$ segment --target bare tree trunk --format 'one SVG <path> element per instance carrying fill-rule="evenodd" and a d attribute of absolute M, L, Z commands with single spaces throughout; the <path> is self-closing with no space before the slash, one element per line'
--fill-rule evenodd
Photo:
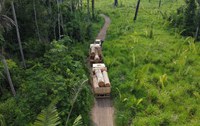
<path fill-rule="evenodd" d="M 62 34 L 61 36 L 63 36 L 65 32 L 64 27 L 64 21 L 62 11 L 61 14 L 61 18 L 60 16 L 61 20 L 60 18 L 61 22 Z"/>
<path fill-rule="evenodd" d="M 87 8 L 88 18 L 89 21 L 90 17 L 90 8 L 89 4 L 90 2 L 89 1 L 91 0 L 87 0 Z"/>
<path fill-rule="evenodd" d="M 63 19 L 63 14 L 62 11 L 59 6 L 59 11 L 60 11 L 60 25 L 61 25 L 60 34 L 62 34 L 60 37 L 62 37 L 63 34 L 64 34 L 64 31 L 66 31 L 64 30 L 64 19 Z M 62 2 L 63 3 L 63 1 Z M 61 31 L 61 30 L 63 30 Z M 62 32 L 62 33 L 61 33 Z"/>
<path fill-rule="evenodd" d="M 198 40 L 199 28 L 199 26 L 197 26 L 195 36 L 195 40 Z"/>
<path fill-rule="evenodd" d="M 37 15 L 36 9 L 35 0 L 33 0 L 33 4 L 34 16 L 36 28 L 36 30 L 38 37 L 39 42 L 41 42 L 40 31 L 38 26 Z"/>
<path fill-rule="evenodd" d="M 71 0 L 70 3 L 70 11 L 72 15 L 73 13 L 73 0 Z"/>
<path fill-rule="evenodd" d="M 7 76 L 8 81 L 13 95 L 16 96 L 16 92 L 13 84 L 12 81 L 9 70 L 7 64 L 7 63 L 3 55 L 0 54 L 1 60 L 2 58 L 2 64 L 3 62 L 5 72 Z"/>
<path fill-rule="evenodd" d="M 50 16 L 52 14 L 52 10 L 51 3 L 52 2 L 48 1 L 48 11 Z"/>
<path fill-rule="evenodd" d="M 55 41 L 56 39 L 56 26 L 57 24 L 56 21 L 53 27 L 54 30 L 53 30 Z"/>
<path fill-rule="evenodd" d="M 140 0 L 138 0 L 136 8 L 135 16 L 134 17 L 134 21 L 136 21 L 138 13 L 140 2 Z"/>
<path fill-rule="evenodd" d="M 159 1 L 159 9 L 161 6 L 162 1 L 160 0 Z"/>
<path fill-rule="evenodd" d="M 61 33 L 61 29 L 60 25 L 61 27 L 60 14 L 60 8 L 59 3 L 60 5 L 59 0 L 57 0 L 57 4 L 58 14 L 58 19 L 57 17 L 58 23 L 58 31 L 59 37 L 58 38 L 60 41 Z"/>
<path fill-rule="evenodd" d="M 114 0 L 114 6 L 118 6 L 118 0 Z"/>
<path fill-rule="evenodd" d="M 81 11 L 82 9 L 83 4 L 82 0 L 80 0 L 80 1 Z"/>
<path fill-rule="evenodd" d="M 94 10 L 95 2 L 96 1 L 92 0 L 92 17 L 94 20 L 95 17 L 95 15 L 94 12 L 95 14 Z"/>
<path fill-rule="evenodd" d="M 19 46 L 21 55 L 24 68 L 26 68 L 26 65 L 23 51 L 23 47 L 22 47 L 20 35 L 18 26 L 18 22 L 17 21 L 15 9 L 13 1 L 11 1 L 12 11 L 15 24 L 16 28 L 17 35 L 18 41 Z"/>

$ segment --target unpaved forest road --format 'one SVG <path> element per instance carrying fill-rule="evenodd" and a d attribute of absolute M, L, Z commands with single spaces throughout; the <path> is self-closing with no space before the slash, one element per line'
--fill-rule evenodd
<path fill-rule="evenodd" d="M 111 22 L 110 18 L 107 16 L 103 14 L 99 15 L 103 17 L 105 21 L 104 25 L 100 31 L 97 37 L 96 38 L 96 39 L 100 39 L 104 41 L 106 37 L 106 32 Z"/>
<path fill-rule="evenodd" d="M 103 99 L 95 99 L 95 103 L 92 109 L 92 114 L 91 112 L 92 118 L 92 126 L 114 126 L 114 106 L 113 108 L 112 102 L 110 98 L 105 98 Z M 97 37 L 96 38 L 96 39 L 100 39 L 104 41 L 105 40 L 107 28 L 108 28 L 111 22 L 110 18 L 102 14 L 101 15 L 103 18 L 104 16 L 105 22 L 103 28 L 101 29 Z"/>
<path fill-rule="evenodd" d="M 114 108 L 113 108 L 111 99 L 107 98 L 105 99 L 95 99 L 95 103 L 92 110 L 92 117 L 93 125 L 91 126 L 114 126 Z"/>

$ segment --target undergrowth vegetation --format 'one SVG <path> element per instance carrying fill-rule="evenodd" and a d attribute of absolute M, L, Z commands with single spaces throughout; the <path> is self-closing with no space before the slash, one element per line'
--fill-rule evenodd
<path fill-rule="evenodd" d="M 65 124 L 68 114 L 71 114 L 68 124 L 72 124 L 74 120 L 80 113 L 83 117 L 84 124 L 89 124 L 89 118 L 88 114 L 90 110 L 92 101 L 92 95 L 90 92 L 89 87 L 87 83 L 84 84 L 79 95 L 76 100 L 76 102 L 73 106 L 75 109 L 72 113 L 68 113 L 72 106 L 72 101 L 78 90 L 83 79 L 87 79 L 87 74 L 84 67 L 84 53 L 80 55 L 75 53 L 75 48 L 81 50 L 79 49 L 84 47 L 80 45 L 74 45 L 74 48 L 69 48 L 66 45 L 67 42 L 64 38 L 60 41 L 53 41 L 49 50 L 43 55 L 45 56 L 39 59 L 39 60 L 34 62 L 29 60 L 26 64 L 30 67 L 25 70 L 20 69 L 15 62 L 11 60 L 7 60 L 12 76 L 13 81 L 17 90 L 17 94 L 16 98 L 9 98 L 11 95 L 5 87 L 4 85 L 0 85 L 6 89 L 2 89 L 5 94 L 1 97 L 0 110 L 1 114 L 4 115 L 7 124 L 12 125 L 27 125 L 27 123 L 34 122 L 36 118 L 38 113 L 52 102 L 52 100 L 58 99 L 58 103 L 56 104 L 62 124 L 63 125 Z M 65 55 L 69 53 L 71 55 Z M 2 63 L 0 65 L 2 68 Z M 84 52 L 84 50 L 81 51 Z"/>
<path fill-rule="evenodd" d="M 44 125 L 80 125 L 85 126 L 90 124 L 90 117 L 89 113 L 92 106 L 93 98 L 88 81 L 86 62 L 89 44 L 93 41 L 103 23 L 103 19 L 99 17 L 99 13 L 95 11 L 95 17 L 92 18 L 87 10 L 87 6 L 89 3 L 85 0 L 70 0 L 64 1 L 40 0 L 42 1 L 32 0 L 13 1 L 7 0 L 0 0 L 0 60 L 3 62 L 0 62 L 0 126 L 6 125 L 11 126 Z M 20 38 L 15 35 L 19 32 L 21 36 L 21 46 L 18 46 L 17 41 Z M 21 50 L 21 54 L 24 52 L 25 61 L 21 61 L 19 47 Z M 15 14 L 18 21 L 18 25 L 11 20 Z M 19 26 L 19 30 L 15 32 L 15 26 Z M 53 100 L 56 100 L 56 103 L 52 105 Z M 11 2 L 13 6 L 11 10 Z M 16 13 L 13 15 L 15 9 Z"/>
<path fill-rule="evenodd" d="M 195 43 L 194 39 L 190 37 L 182 37 L 177 30 L 171 27 L 167 17 L 163 18 L 164 14 L 168 15 L 184 4 L 184 0 L 164 0 L 160 8 L 158 8 L 159 1 L 141 1 L 138 17 L 135 23 L 133 21 L 134 11 L 137 1 L 135 0 L 119 0 L 119 7 L 113 7 L 113 0 L 97 0 L 98 10 L 110 16 L 112 21 L 111 25 L 108 32 L 107 38 L 103 46 L 104 60 L 109 69 L 109 74 L 112 86 L 112 95 L 114 99 L 114 104 L 116 108 L 116 117 L 115 121 L 118 126 L 126 126 L 130 125 L 134 126 L 155 125 L 200 125 L 200 92 L 200 76 L 199 72 L 200 68 L 200 47 L 199 43 Z"/>

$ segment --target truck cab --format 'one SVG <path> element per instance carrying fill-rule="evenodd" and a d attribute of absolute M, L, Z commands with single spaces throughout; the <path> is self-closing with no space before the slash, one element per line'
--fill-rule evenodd
<path fill-rule="evenodd" d="M 100 39 L 96 39 L 94 43 L 95 44 L 100 44 L 98 45 L 102 46 L 103 40 Z"/>

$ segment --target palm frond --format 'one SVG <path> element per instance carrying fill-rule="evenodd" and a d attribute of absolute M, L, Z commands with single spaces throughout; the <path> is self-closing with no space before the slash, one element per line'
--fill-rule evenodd
<path fill-rule="evenodd" d="M 15 25 L 14 21 L 12 19 L 5 15 L 0 15 L 0 25 L 7 30 L 8 30 L 12 28 L 12 25 Z"/>
<path fill-rule="evenodd" d="M 80 114 L 75 120 L 72 126 L 82 126 L 83 124 L 82 120 L 82 116 Z"/>
<path fill-rule="evenodd" d="M 78 96 L 84 85 L 88 80 L 89 79 L 87 79 L 83 81 L 80 85 L 77 92 L 75 93 L 75 97 L 73 99 L 71 104 L 71 108 L 67 118 L 66 125 L 67 126 L 68 124 L 69 119 L 73 109 L 75 103 L 78 97 Z"/>
<path fill-rule="evenodd" d="M 60 119 L 58 115 L 58 112 L 55 106 L 55 104 L 51 103 L 46 109 L 42 110 L 42 112 L 38 115 L 37 119 L 33 125 L 34 126 L 56 126 L 60 124 L 61 123 Z"/>

